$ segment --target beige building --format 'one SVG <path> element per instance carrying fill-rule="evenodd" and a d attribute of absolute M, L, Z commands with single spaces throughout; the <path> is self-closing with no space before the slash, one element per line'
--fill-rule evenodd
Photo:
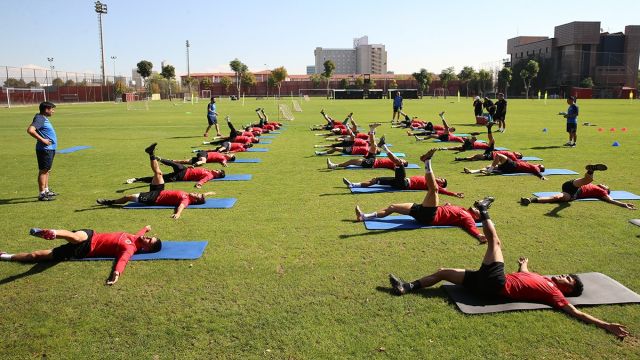
<path fill-rule="evenodd" d="M 332 60 L 336 67 L 334 72 L 337 74 L 387 74 L 387 53 L 385 49 L 385 45 L 379 44 L 369 44 L 367 35 L 362 37 L 354 39 L 354 44 L 352 49 L 327 48 L 318 47 L 314 50 L 315 60 L 315 73 L 322 73 L 324 69 L 324 62 L 327 60 Z"/>

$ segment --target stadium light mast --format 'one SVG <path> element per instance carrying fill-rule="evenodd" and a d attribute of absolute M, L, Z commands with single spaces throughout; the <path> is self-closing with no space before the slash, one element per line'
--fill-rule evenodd
<path fill-rule="evenodd" d="M 47 57 L 47 61 L 48 61 L 50 65 L 50 69 L 52 78 L 53 81 L 53 72 L 54 68 L 53 64 L 54 58 L 52 57 Z M 51 85 L 51 83 L 49 83 L 47 84 Z M 48 83 L 48 78 L 47 81 Z"/>
<path fill-rule="evenodd" d="M 103 43 L 102 19 L 102 14 L 107 14 L 107 5 L 96 0 L 95 5 L 95 11 L 98 15 L 99 31 L 100 40 L 101 60 L 102 85 L 106 85 L 105 66 L 104 44 Z"/>
<path fill-rule="evenodd" d="M 189 51 L 190 45 L 189 40 L 186 40 L 186 48 L 187 66 L 187 78 L 190 95 L 192 92 L 191 85 L 190 70 L 190 66 Z"/>

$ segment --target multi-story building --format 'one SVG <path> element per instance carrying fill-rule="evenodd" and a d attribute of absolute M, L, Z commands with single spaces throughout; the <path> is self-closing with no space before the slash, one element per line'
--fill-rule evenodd
<path fill-rule="evenodd" d="M 637 89 L 640 49 L 640 25 L 627 25 L 624 32 L 613 33 L 601 32 L 600 22 L 581 22 L 577 21 L 554 27 L 554 38 L 539 36 L 521 36 L 507 40 L 507 52 L 511 57 L 511 66 L 515 65 L 519 62 L 531 59 L 543 60 L 549 68 L 549 82 L 545 86 L 560 88 L 574 86 L 578 86 L 583 79 L 590 77 L 594 83 L 601 96 L 611 95 L 612 91 L 627 87 Z"/>
<path fill-rule="evenodd" d="M 318 47 L 314 50 L 315 60 L 315 73 L 322 73 L 324 69 L 324 61 L 331 60 L 335 65 L 334 73 L 339 74 L 387 74 L 387 53 L 385 49 L 385 45 L 379 44 L 369 44 L 367 35 L 362 37 L 354 39 L 354 44 L 352 49 L 327 48 Z"/>

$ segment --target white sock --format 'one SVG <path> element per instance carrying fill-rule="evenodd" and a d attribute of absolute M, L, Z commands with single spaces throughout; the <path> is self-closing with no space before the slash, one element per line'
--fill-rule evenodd
<path fill-rule="evenodd" d="M 372 212 L 374 213 L 364 213 L 363 215 L 364 219 L 372 219 L 377 217 L 377 212 Z"/>
<path fill-rule="evenodd" d="M 431 163 L 431 159 L 429 159 L 424 162 L 425 168 L 425 173 L 430 173 L 432 172 Z"/>
<path fill-rule="evenodd" d="M 351 186 L 349 186 L 353 188 L 357 188 L 361 187 L 361 183 L 351 183 Z"/>
<path fill-rule="evenodd" d="M 492 172 L 494 169 L 494 167 L 492 166 L 488 166 L 486 169 L 487 172 Z"/>
<path fill-rule="evenodd" d="M 46 186 L 44 190 L 45 194 L 47 192 L 49 192 L 49 188 L 47 187 Z"/>
<path fill-rule="evenodd" d="M 41 192 L 40 191 L 40 195 L 45 195 L 46 194 L 46 190 Z"/>
<path fill-rule="evenodd" d="M 0 254 L 0 261 L 11 261 L 11 259 L 13 256 L 13 254 L 9 254 L 5 253 L 6 254 Z"/>

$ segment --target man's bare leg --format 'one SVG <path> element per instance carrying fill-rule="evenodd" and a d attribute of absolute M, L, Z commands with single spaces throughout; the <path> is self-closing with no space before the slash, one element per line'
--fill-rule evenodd
<path fill-rule="evenodd" d="M 437 150 L 436 148 L 430 150 L 419 158 L 424 162 L 425 166 L 425 175 L 427 186 L 427 193 L 422 203 L 422 207 L 437 207 L 439 204 L 438 188 L 433 170 L 432 171 L 431 160 Z"/>
<path fill-rule="evenodd" d="M 392 204 L 385 208 L 372 213 L 365 213 L 361 211 L 360 207 L 356 205 L 355 212 L 357 221 L 362 221 L 370 219 L 379 218 L 383 218 L 392 214 L 397 213 L 403 215 L 409 215 L 413 203 L 401 203 L 399 204 Z"/>
<path fill-rule="evenodd" d="M 524 197 L 520 199 L 520 203 L 526 206 L 532 203 L 547 203 L 568 202 L 572 200 L 571 195 L 567 193 L 564 192 L 548 197 L 534 197 L 530 198 Z M 573 180 L 573 185 L 577 188 L 589 184 L 593 182 L 593 175 L 594 171 L 605 171 L 609 168 L 604 164 L 590 164 L 585 167 L 587 171 L 583 177 Z"/>

